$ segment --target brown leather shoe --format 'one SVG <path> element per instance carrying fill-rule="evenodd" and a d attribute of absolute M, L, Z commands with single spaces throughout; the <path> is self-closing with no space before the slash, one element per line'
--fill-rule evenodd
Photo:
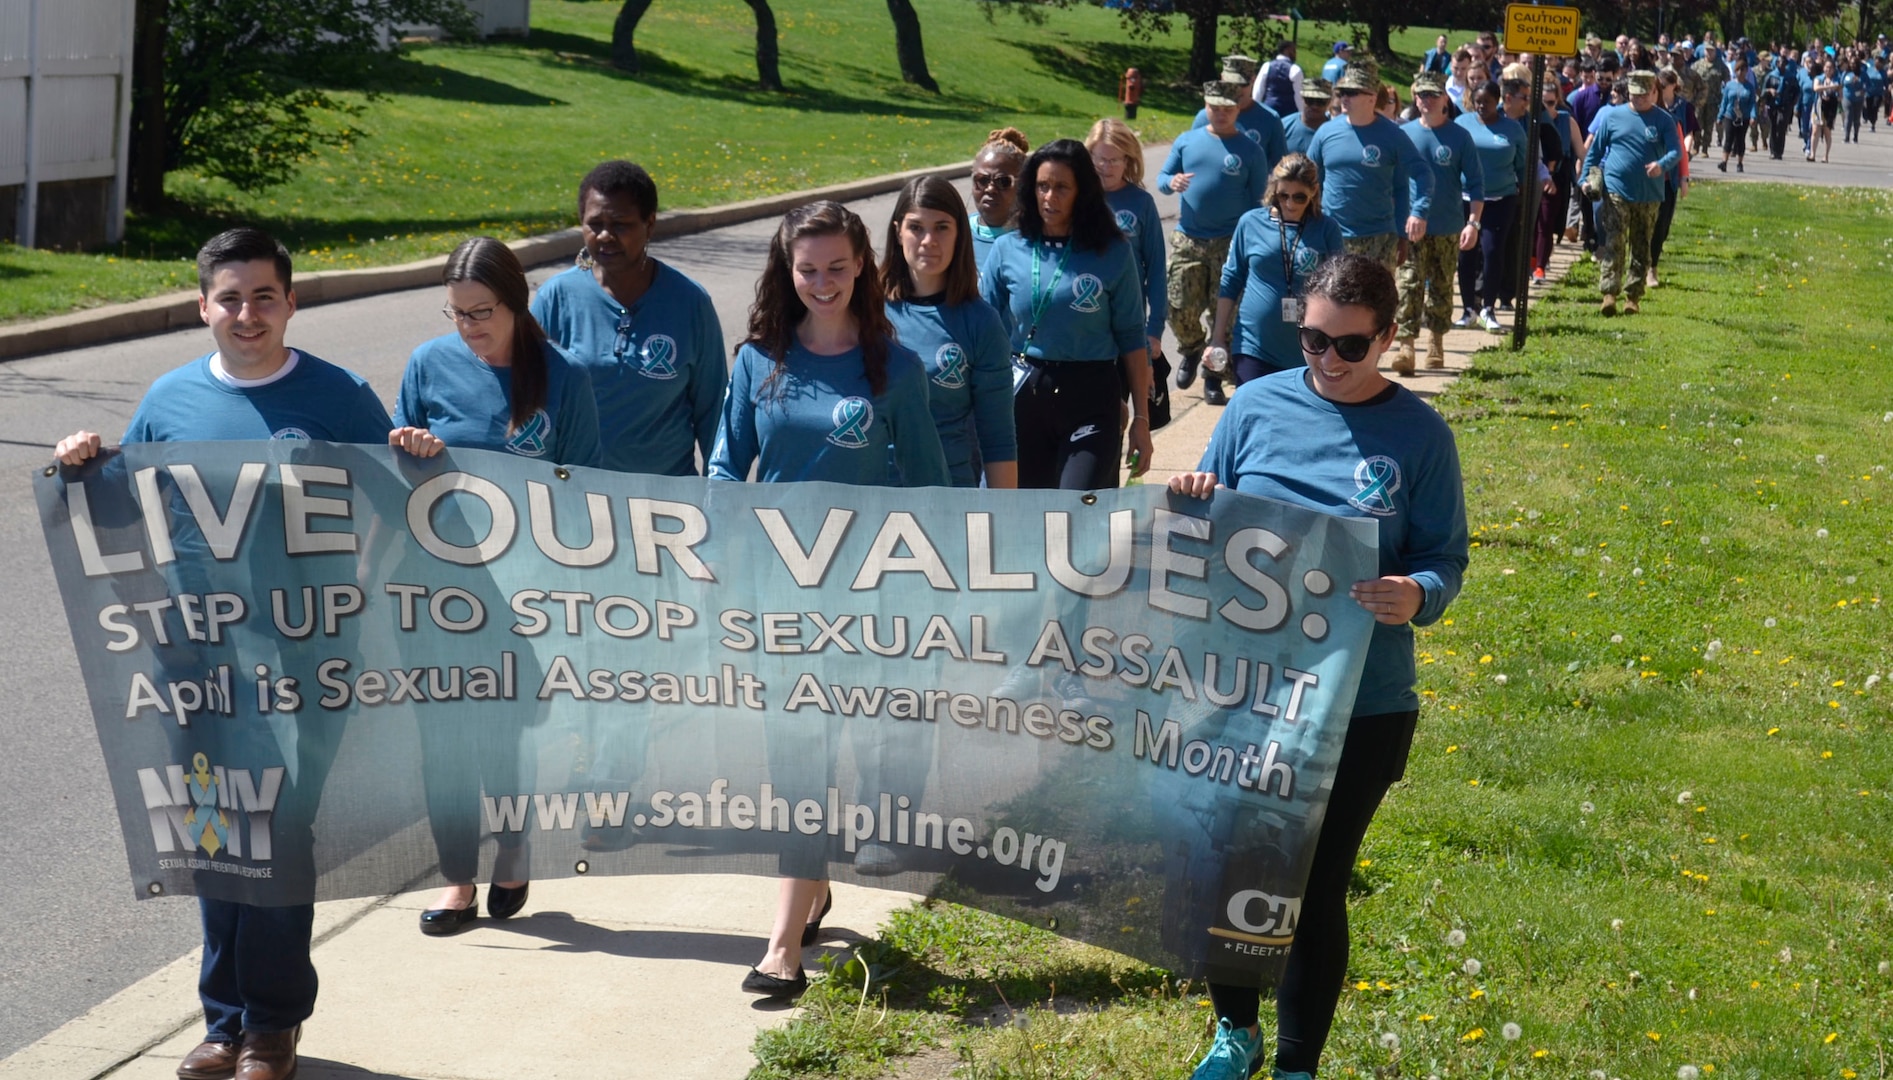
<path fill-rule="evenodd" d="M 239 1053 L 239 1043 L 206 1040 L 198 1045 L 183 1058 L 176 1071 L 179 1080 L 225 1080 L 235 1075 Z"/>
<path fill-rule="evenodd" d="M 300 1035 L 300 1026 L 289 1031 L 265 1033 L 246 1032 L 237 1063 L 236 1080 L 291 1080 L 297 1074 L 298 1062 L 296 1050 Z"/>

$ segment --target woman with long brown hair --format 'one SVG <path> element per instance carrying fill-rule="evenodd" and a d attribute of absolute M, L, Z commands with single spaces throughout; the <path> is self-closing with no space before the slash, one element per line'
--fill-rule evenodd
<path fill-rule="evenodd" d="M 487 236 L 463 241 L 450 256 L 444 272 L 445 314 L 457 331 L 425 342 L 410 356 L 400 387 L 388 443 L 421 457 L 433 457 L 448 447 L 491 450 L 562 464 L 597 466 L 602 458 L 596 404 L 588 375 L 553 346 L 529 310 L 529 285 L 516 255 L 502 242 Z M 469 742 L 458 727 L 423 723 L 421 729 L 426 797 L 442 875 L 450 884 L 420 917 L 421 931 L 431 935 L 454 934 L 476 917 L 480 792 L 517 791 L 518 747 L 503 738 Z M 503 833 L 487 903 L 489 916 L 504 919 L 518 912 L 527 899 L 526 863 L 521 834 Z"/>
<path fill-rule="evenodd" d="M 982 477 L 989 488 L 1017 487 L 1017 453 L 1013 422 L 1011 371 L 1005 330 L 997 312 L 981 299 L 964 202 L 951 183 L 938 177 L 917 177 L 900 191 L 888 227 L 882 272 L 887 314 L 902 344 L 918 353 L 928 373 L 930 406 L 955 487 L 978 487 Z"/>
<path fill-rule="evenodd" d="M 927 374 L 916 353 L 899 343 L 887 318 L 866 226 L 857 215 L 835 202 L 821 201 L 789 211 L 778 228 L 750 311 L 747 337 L 738 348 L 708 473 L 711 479 L 744 482 L 754 468 L 761 482 L 819 481 L 872 486 L 946 486 L 951 479 L 929 407 Z M 778 910 L 764 956 L 743 981 L 745 991 L 779 999 L 795 997 L 808 986 L 801 964 L 801 948 L 815 941 L 829 903 L 826 837 L 816 836 L 783 849 Z M 774 724 L 764 729 L 771 783 L 792 801 L 822 795 L 833 753 L 827 728 Z"/>

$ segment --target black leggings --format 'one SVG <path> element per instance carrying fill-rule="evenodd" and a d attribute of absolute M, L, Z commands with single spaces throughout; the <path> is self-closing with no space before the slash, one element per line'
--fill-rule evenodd
<path fill-rule="evenodd" d="M 1090 490 L 1119 487 L 1118 459 L 1121 445 L 1119 422 L 1122 395 L 1116 362 L 1035 361 L 1015 396 L 1015 422 L 1018 446 L 1018 482 L 1021 489 Z"/>
<path fill-rule="evenodd" d="M 1276 996 L 1277 1030 L 1276 1068 L 1285 1072 L 1315 1072 L 1332 1023 L 1345 978 L 1349 952 L 1346 895 L 1362 839 L 1389 786 L 1403 776 L 1418 712 L 1413 711 L 1352 717 L 1313 858 L 1296 934 Z M 1217 1015 L 1239 1028 L 1259 1023 L 1260 990 L 1211 982 L 1208 987 Z"/>
<path fill-rule="evenodd" d="M 1235 383 L 1239 386 L 1254 380 L 1287 368 L 1270 359 L 1248 354 L 1236 354 L 1231 357 L 1231 368 Z"/>
<path fill-rule="evenodd" d="M 1485 200 L 1479 243 L 1475 249 L 1458 253 L 1458 272 L 1462 305 L 1466 310 L 1477 311 L 1483 306 L 1490 306 L 1500 299 L 1509 299 L 1515 269 L 1503 255 L 1510 248 L 1509 238 L 1518 199 L 1516 194 Z"/>
<path fill-rule="evenodd" d="M 1724 148 L 1727 156 L 1740 160 L 1744 158 L 1749 120 L 1731 118 L 1726 121 L 1726 129 L 1724 141 Z"/>

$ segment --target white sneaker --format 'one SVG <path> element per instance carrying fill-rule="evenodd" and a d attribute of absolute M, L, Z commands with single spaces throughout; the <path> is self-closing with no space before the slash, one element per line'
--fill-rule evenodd
<path fill-rule="evenodd" d="M 1472 312 L 1468 310 L 1462 310 L 1462 314 L 1458 318 L 1453 321 L 1452 325 L 1457 328 L 1468 328 L 1472 326 L 1474 322 L 1474 316 Z"/>
<path fill-rule="evenodd" d="M 1488 307 L 1479 312 L 1479 323 L 1486 331 L 1494 333 L 1502 333 L 1505 328 L 1496 318 L 1492 308 Z"/>

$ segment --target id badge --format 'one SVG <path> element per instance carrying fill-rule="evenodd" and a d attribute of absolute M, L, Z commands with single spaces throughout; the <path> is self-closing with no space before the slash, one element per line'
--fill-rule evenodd
<path fill-rule="evenodd" d="M 1011 358 L 1012 366 L 1013 388 L 1016 395 L 1021 389 L 1031 369 L 1031 366 L 1024 353 L 1014 353 Z"/>
<path fill-rule="evenodd" d="M 1305 302 L 1300 298 L 1291 297 L 1283 299 L 1281 315 L 1283 323 L 1294 325 L 1299 325 L 1303 319 L 1305 308 Z"/>

